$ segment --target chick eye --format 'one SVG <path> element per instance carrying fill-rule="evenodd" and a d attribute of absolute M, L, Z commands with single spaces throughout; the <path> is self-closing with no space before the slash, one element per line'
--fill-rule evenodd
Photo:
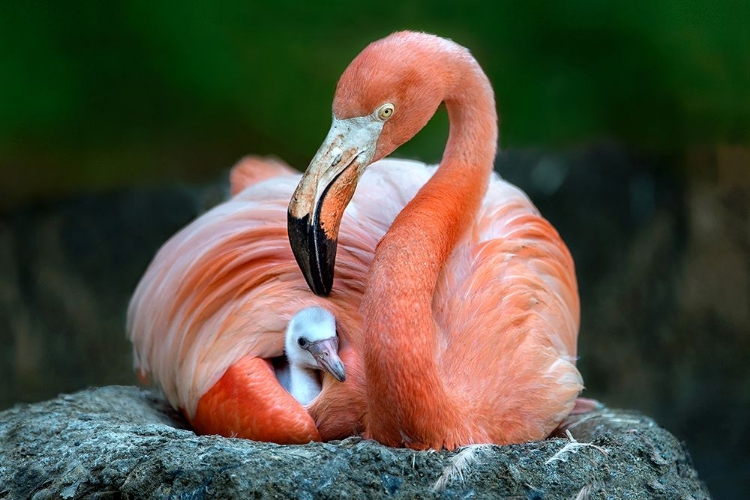
<path fill-rule="evenodd" d="M 298 344 L 301 348 L 305 348 L 308 344 L 308 341 L 304 338 L 300 337 L 297 342 Z"/>
<path fill-rule="evenodd" d="M 394 107 L 391 103 L 387 103 L 381 106 L 377 112 L 377 115 L 379 119 L 384 121 L 388 119 L 393 115 L 394 111 Z"/>

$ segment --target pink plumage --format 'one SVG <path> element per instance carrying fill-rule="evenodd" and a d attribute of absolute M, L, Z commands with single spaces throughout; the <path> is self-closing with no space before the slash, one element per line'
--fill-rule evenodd
<path fill-rule="evenodd" d="M 383 127 L 375 160 L 411 136 L 435 108 L 413 104 L 414 114 L 403 118 L 412 102 L 432 98 L 435 107 L 444 97 L 429 94 L 451 91 L 452 80 L 474 75 L 461 94 L 445 96 L 452 122 L 451 138 L 440 168 L 389 159 L 372 162 L 352 185 L 348 173 L 330 182 L 348 182 L 331 210 L 346 206 L 337 233 L 338 248 L 332 294 L 325 298 L 312 294 L 299 270 L 287 238 L 287 206 L 301 177 L 279 162 L 248 158 L 232 172 L 232 197 L 180 231 L 160 250 L 135 291 L 128 314 L 128 334 L 133 342 L 137 368 L 157 381 L 173 406 L 182 410 L 198 431 L 288 443 L 364 434 L 387 444 L 437 448 L 484 442 L 503 444 L 544 438 L 569 414 L 583 385 L 575 364 L 579 308 L 573 260 L 557 233 L 522 192 L 490 172 L 497 130 L 491 88 L 473 58 L 458 45 L 427 35 L 401 32 L 366 48 L 342 77 L 333 110 L 342 119 L 383 108 L 382 102 L 396 102 L 394 120 Z M 283 355 L 284 332 L 291 315 L 310 305 L 322 305 L 336 316 L 347 379 L 341 384 L 326 374 L 321 394 L 305 409 L 281 389 L 267 360 Z M 461 76 L 445 76 L 435 89 L 380 97 L 390 89 L 376 81 L 360 86 L 363 71 L 392 85 L 426 83 L 410 69 L 405 81 L 386 71 L 372 73 L 371 66 L 386 64 L 394 45 L 404 53 L 400 66 L 408 65 L 410 49 L 421 58 L 422 72 L 460 70 Z"/>

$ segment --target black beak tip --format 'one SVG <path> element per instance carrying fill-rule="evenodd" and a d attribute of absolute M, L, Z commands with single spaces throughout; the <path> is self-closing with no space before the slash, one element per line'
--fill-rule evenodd
<path fill-rule="evenodd" d="M 297 263 L 311 291 L 319 296 L 325 297 L 329 295 L 332 289 L 337 245 L 337 241 L 327 237 L 317 221 L 310 224 L 309 214 L 299 219 L 288 212 L 288 238 Z"/>

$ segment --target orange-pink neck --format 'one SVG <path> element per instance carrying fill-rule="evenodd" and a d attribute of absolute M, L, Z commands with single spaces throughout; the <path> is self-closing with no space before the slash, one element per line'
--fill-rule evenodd
<path fill-rule="evenodd" d="M 433 296 L 440 271 L 462 234 L 476 215 L 487 187 L 496 150 L 497 136 L 497 115 L 490 83 L 475 61 L 467 57 L 451 58 L 446 66 L 455 82 L 444 97 L 450 120 L 450 134 L 441 164 L 433 177 L 399 215 L 379 245 L 370 271 L 363 303 L 366 348 L 364 357 L 368 388 L 369 436 L 392 445 L 432 445 L 448 427 L 457 430 L 462 424 L 460 401 L 443 385 L 436 359 L 441 335 L 433 317 Z"/>

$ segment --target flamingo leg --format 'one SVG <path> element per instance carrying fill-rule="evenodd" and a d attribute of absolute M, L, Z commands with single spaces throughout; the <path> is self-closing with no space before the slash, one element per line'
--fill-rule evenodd
<path fill-rule="evenodd" d="M 271 362 L 262 358 L 246 356 L 230 367 L 216 384 L 200 399 L 195 416 L 190 421 L 195 430 L 201 434 L 217 434 L 227 437 L 236 437 L 282 444 L 300 444 L 322 440 L 313 420 L 308 413 L 277 381 Z"/>

